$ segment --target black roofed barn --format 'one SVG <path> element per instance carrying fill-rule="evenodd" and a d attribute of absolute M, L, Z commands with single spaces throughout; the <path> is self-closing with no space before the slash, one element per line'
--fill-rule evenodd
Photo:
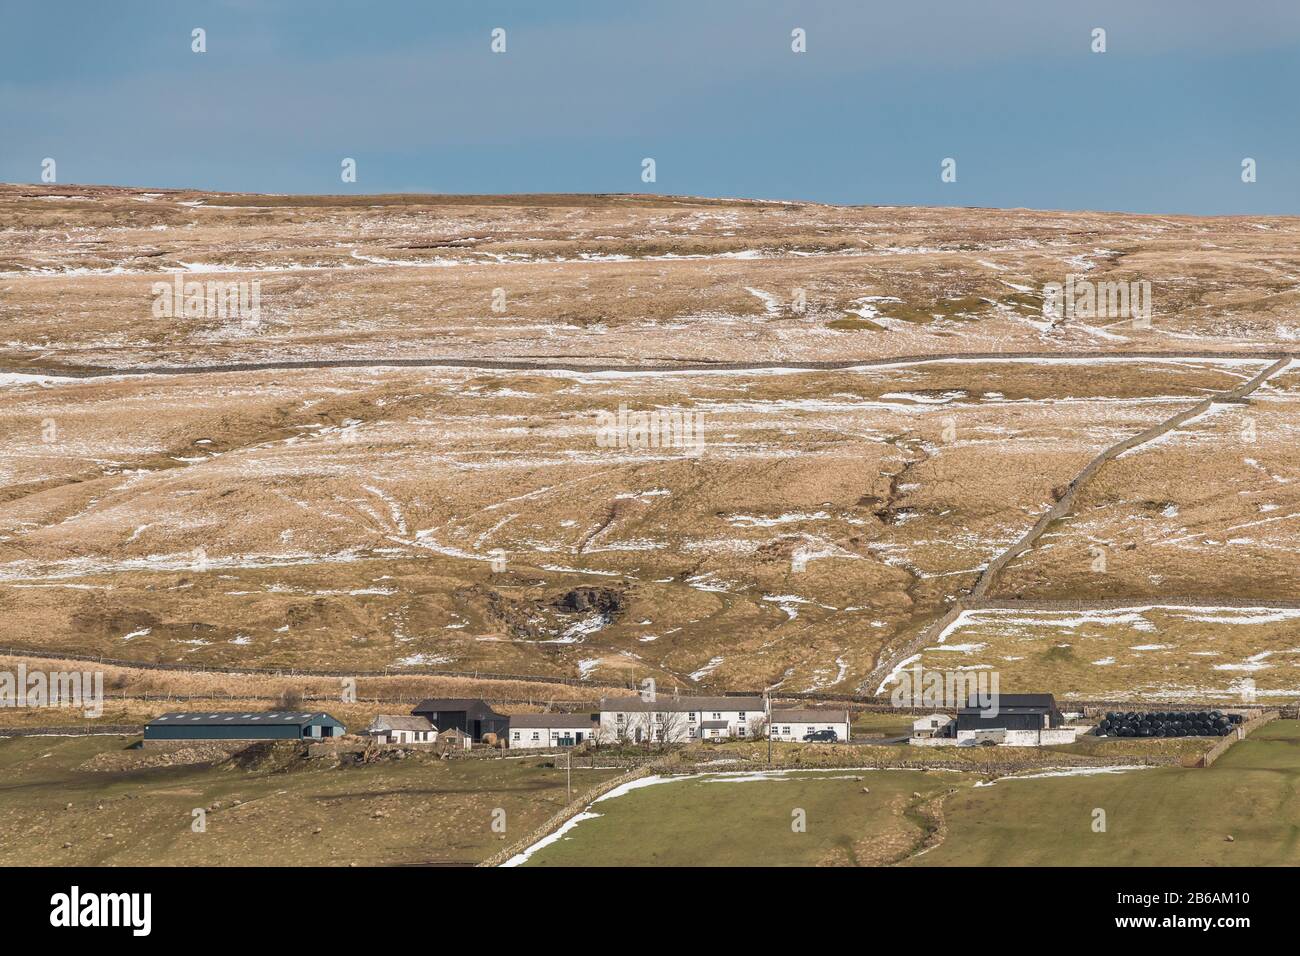
<path fill-rule="evenodd" d="M 1047 744 L 1071 743 L 1075 740 L 1076 728 L 1068 728 L 1052 694 L 995 694 L 987 701 L 972 699 L 958 711 L 955 737 L 958 744 L 1005 744 L 1015 746 L 1037 746 Z"/>
<path fill-rule="evenodd" d="M 345 726 L 327 713 L 279 712 L 208 712 L 167 712 L 144 726 L 144 740 L 149 741 L 176 740 L 284 740 L 319 739 L 344 736 Z"/>
<path fill-rule="evenodd" d="M 476 743 L 482 742 L 485 734 L 493 734 L 504 740 L 509 728 L 509 718 L 495 711 L 482 699 L 427 699 L 420 702 L 411 712 L 414 716 L 423 717 L 441 732 L 455 729 L 463 732 Z"/>
<path fill-rule="evenodd" d="M 1062 725 L 1063 718 L 1052 694 L 999 694 L 993 696 L 988 706 L 981 706 L 981 702 L 973 698 L 958 711 L 957 731 L 998 729 L 1009 730 L 1030 730 L 1051 729 Z"/>

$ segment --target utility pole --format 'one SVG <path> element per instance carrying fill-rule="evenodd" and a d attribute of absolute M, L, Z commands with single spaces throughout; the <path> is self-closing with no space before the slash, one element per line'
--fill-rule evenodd
<path fill-rule="evenodd" d="M 566 774 L 567 796 L 566 804 L 572 802 L 572 786 L 571 777 L 572 751 L 566 751 Z"/>
<path fill-rule="evenodd" d="M 770 767 L 772 760 L 772 732 L 771 715 L 770 692 L 765 692 L 764 698 L 765 708 L 765 714 L 767 737 L 767 748 L 768 754 L 767 761 Z"/>

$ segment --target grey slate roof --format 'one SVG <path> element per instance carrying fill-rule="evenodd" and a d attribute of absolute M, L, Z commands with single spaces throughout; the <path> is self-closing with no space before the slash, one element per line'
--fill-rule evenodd
<path fill-rule="evenodd" d="M 770 719 L 774 723 L 782 722 L 795 723 L 849 723 L 849 714 L 847 710 L 826 709 L 790 708 L 781 709 L 773 708 Z"/>
<path fill-rule="evenodd" d="M 727 721 L 717 720 L 719 721 L 705 721 L 700 724 L 701 729 L 707 730 L 718 729 L 726 729 L 730 726 Z"/>
<path fill-rule="evenodd" d="M 1058 708 L 1053 694 L 997 694 L 995 700 L 998 712 L 1015 714 L 1052 712 Z M 959 709 L 959 713 L 968 716 L 975 713 L 982 713 L 984 709 L 979 706 L 973 697 L 965 706 Z"/>
<path fill-rule="evenodd" d="M 418 731 L 427 732 L 435 730 L 434 726 L 424 717 L 400 715 L 378 715 L 369 727 L 373 731 L 385 730 Z"/>
<path fill-rule="evenodd" d="M 600 699 L 601 712 L 677 713 L 694 712 L 729 712 L 742 711 L 759 715 L 765 712 L 765 699 L 757 696 L 749 697 L 676 697 L 660 694 L 655 702 L 648 702 L 637 696 Z"/>
<path fill-rule="evenodd" d="M 468 715 L 479 718 L 500 718 L 504 716 L 498 713 L 485 701 L 479 698 L 470 698 L 448 699 L 433 698 L 420 701 L 412 710 L 413 714 L 431 713 L 464 712 Z"/>
<path fill-rule="evenodd" d="M 546 714 L 526 714 L 510 715 L 510 729 L 536 728 L 545 729 L 587 729 L 599 720 L 599 715 L 590 713 L 550 713 Z"/>

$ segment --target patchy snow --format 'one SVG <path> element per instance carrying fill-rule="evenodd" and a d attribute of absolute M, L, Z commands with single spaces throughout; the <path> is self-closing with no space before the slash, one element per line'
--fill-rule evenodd
<path fill-rule="evenodd" d="M 615 577 L 619 576 L 619 572 L 577 568 L 547 564 L 545 565 L 540 565 L 540 569 L 561 573 L 588 574 L 602 576 Z"/>
<path fill-rule="evenodd" d="M 771 315 L 778 315 L 781 311 L 781 306 L 775 296 L 762 290 L 750 287 L 746 287 L 745 291 L 758 298 L 762 301 L 766 314 Z"/>
<path fill-rule="evenodd" d="M 815 512 L 797 512 L 787 513 L 774 517 L 762 517 L 751 515 L 735 515 L 728 519 L 730 524 L 737 527 L 770 527 L 784 523 L 829 519 L 830 515 L 824 511 Z"/>
<path fill-rule="evenodd" d="M 717 656 L 712 658 L 702 667 L 689 675 L 692 680 L 699 681 L 703 679 L 713 672 L 725 659 L 721 656 Z"/>
<path fill-rule="evenodd" d="M 988 787 L 1003 781 L 1084 776 L 1119 774 L 1131 771 L 1153 769 L 1148 765 L 1116 765 L 1103 767 L 1083 767 L 1052 769 L 1030 773 L 1011 775 L 997 778 L 991 781 L 981 781 L 976 783 L 974 787 Z"/>
<path fill-rule="evenodd" d="M 731 584 L 715 580 L 716 576 L 715 572 L 708 572 L 703 574 L 695 575 L 686 579 L 686 584 L 693 589 L 709 592 L 729 593 L 731 589 Z"/>
<path fill-rule="evenodd" d="M 597 612 L 585 617 L 566 628 L 558 638 L 540 642 L 546 644 L 558 644 L 581 643 L 587 637 L 600 631 L 609 622 L 603 613 Z"/>
<path fill-rule="evenodd" d="M 900 674 L 912 664 L 920 660 L 922 655 L 918 653 L 907 658 L 899 662 L 883 680 L 874 692 L 875 696 L 883 695 L 888 685 L 895 682 Z"/>
<path fill-rule="evenodd" d="M 402 667 L 431 666 L 451 663 L 453 658 L 425 653 L 417 653 L 401 658 L 393 662 L 393 666 Z"/>
<path fill-rule="evenodd" d="M 44 386 L 85 380 L 66 376 L 56 376 L 22 373 L 0 372 L 0 386 L 37 385 Z"/>

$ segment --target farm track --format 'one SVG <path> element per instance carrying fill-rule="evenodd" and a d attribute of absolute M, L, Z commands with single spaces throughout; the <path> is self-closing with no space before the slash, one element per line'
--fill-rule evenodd
<path fill-rule="evenodd" d="M 171 366 L 127 366 L 55 365 L 1 366 L 0 374 L 35 374 L 87 379 L 122 376 L 177 376 L 205 374 L 326 369 L 398 368 L 442 367 L 508 371 L 566 372 L 585 374 L 616 372 L 624 373 L 801 370 L 815 371 L 963 361 L 1090 360 L 1129 361 L 1152 360 L 1290 360 L 1292 353 L 1276 351 L 1225 350 L 1175 351 L 1143 351 L 1069 350 L 1061 351 L 989 352 L 954 352 L 822 361 L 712 362 L 682 362 L 670 358 L 654 364 L 592 364 L 534 359 L 402 358 L 295 360 Z"/>
<path fill-rule="evenodd" d="M 885 678 L 899 664 L 938 639 L 965 611 L 1008 606 L 1006 601 L 991 602 L 986 597 L 998 574 L 1013 560 L 1031 549 L 1052 524 L 1070 513 L 1079 490 L 1106 464 L 1125 452 L 1151 442 L 1210 409 L 1215 403 L 1239 403 L 1275 375 L 1289 367 L 1296 356 L 1292 353 L 1283 353 L 1281 357 L 1252 378 L 1231 389 L 1217 393 L 1196 403 L 1155 425 L 1108 447 L 1096 456 L 1071 480 L 1062 496 L 1046 511 L 1024 535 L 985 566 L 966 598 L 958 599 L 944 615 L 921 630 L 917 636 L 887 656 L 883 653 L 861 687 L 877 683 L 877 692 Z M 1114 606 L 1113 602 L 1071 604 L 1072 608 Z M 1219 606 L 1249 607 L 1260 606 L 1259 602 L 1238 604 L 1228 601 L 1218 601 Z M 1016 607 L 1034 607 L 1033 602 L 1010 604 Z M 1133 601 L 1127 604 L 1140 604 L 1145 602 Z"/>

